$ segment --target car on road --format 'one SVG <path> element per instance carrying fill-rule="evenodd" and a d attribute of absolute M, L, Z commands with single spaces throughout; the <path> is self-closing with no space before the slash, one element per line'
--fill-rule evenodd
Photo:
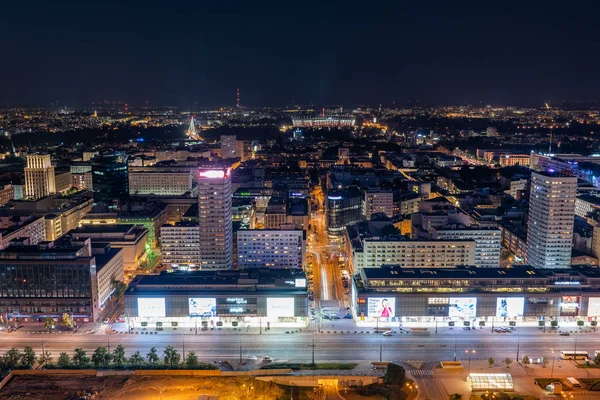
<path fill-rule="evenodd" d="M 272 362 L 273 360 L 273 358 L 269 356 L 264 356 L 263 358 L 263 362 Z"/>
<path fill-rule="evenodd" d="M 560 331 L 559 334 L 561 336 L 570 336 L 570 333 L 567 331 Z"/>
<path fill-rule="evenodd" d="M 258 357 L 253 355 L 251 356 L 250 357 L 249 355 L 248 360 L 254 361 L 258 360 Z"/>
<path fill-rule="evenodd" d="M 342 318 L 337 315 L 333 314 L 332 314 L 328 316 L 330 317 L 329 318 L 332 320 L 340 319 Z"/>
<path fill-rule="evenodd" d="M 388 336 L 392 336 L 392 332 L 390 331 L 386 331 L 381 335 L 388 337 Z"/>
<path fill-rule="evenodd" d="M 330 317 L 328 314 L 324 314 L 322 318 L 324 319 L 328 319 L 329 321 Z"/>
<path fill-rule="evenodd" d="M 353 318 L 351 314 L 349 313 L 345 315 L 344 318 L 347 319 L 351 319 Z"/>

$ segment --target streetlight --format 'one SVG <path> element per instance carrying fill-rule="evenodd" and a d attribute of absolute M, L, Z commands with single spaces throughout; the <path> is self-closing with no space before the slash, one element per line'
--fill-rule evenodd
<path fill-rule="evenodd" d="M 555 359 L 555 353 L 554 349 L 551 349 L 551 350 L 553 357 L 551 372 L 551 379 L 553 379 L 553 374 Z"/>
<path fill-rule="evenodd" d="M 469 360 L 468 367 L 468 375 L 470 374 L 471 358 L 476 352 L 476 350 L 472 349 L 466 349 L 464 353 L 468 355 L 468 362 Z"/>
<path fill-rule="evenodd" d="M 517 353 L 516 358 L 518 364 L 519 362 L 519 358 L 520 342 L 520 336 L 521 335 L 517 334 L 517 341 L 518 339 L 517 346 Z"/>
<path fill-rule="evenodd" d="M 453 360 L 456 361 L 457 359 L 457 349 L 456 334 L 454 334 L 454 355 Z"/>

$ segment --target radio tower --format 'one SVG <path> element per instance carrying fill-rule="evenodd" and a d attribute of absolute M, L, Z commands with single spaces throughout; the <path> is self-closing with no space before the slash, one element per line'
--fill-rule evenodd
<path fill-rule="evenodd" d="M 236 108 L 239 108 L 240 106 L 240 91 L 239 87 L 236 91 Z"/>
<path fill-rule="evenodd" d="M 191 139 L 198 140 L 200 139 L 197 133 L 195 125 L 194 117 L 195 116 L 191 115 L 190 122 L 187 132 L 186 131 L 187 134 Z"/>

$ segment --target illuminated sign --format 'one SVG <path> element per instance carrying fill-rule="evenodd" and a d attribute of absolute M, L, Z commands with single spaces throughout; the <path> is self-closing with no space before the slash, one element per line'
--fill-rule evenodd
<path fill-rule="evenodd" d="M 305 288 L 307 285 L 307 280 L 303 278 L 299 278 L 295 279 L 295 287 L 301 288 Z"/>
<path fill-rule="evenodd" d="M 555 282 L 555 285 L 581 285 L 581 282 L 577 281 L 559 281 Z"/>
<path fill-rule="evenodd" d="M 522 297 L 506 298 L 508 297 L 497 297 L 496 314 L 497 317 L 512 317 L 523 316 L 524 310 L 524 298 Z"/>
<path fill-rule="evenodd" d="M 476 310 L 477 298 L 473 297 L 463 298 L 454 298 L 450 297 L 449 300 L 449 316 L 452 317 L 464 317 L 462 318 L 475 317 L 476 315 Z"/>
<path fill-rule="evenodd" d="M 428 304 L 431 305 L 448 305 L 449 303 L 449 299 L 447 298 L 428 298 Z"/>
<path fill-rule="evenodd" d="M 267 317 L 294 317 L 294 298 L 267 298 Z"/>
<path fill-rule="evenodd" d="M 386 318 L 395 316 L 395 298 L 384 298 L 380 297 L 374 298 L 369 297 L 367 305 L 368 315 L 370 317 Z"/>
<path fill-rule="evenodd" d="M 211 317 L 216 316 L 216 298 L 189 298 L 189 315 L 195 317 Z"/>
<path fill-rule="evenodd" d="M 590 297 L 588 303 L 588 307 L 587 316 L 600 316 L 600 297 Z"/>
<path fill-rule="evenodd" d="M 575 316 L 579 315 L 580 301 L 579 296 L 563 296 L 562 298 L 560 312 L 560 316 Z"/>
<path fill-rule="evenodd" d="M 230 170 L 231 169 L 217 169 L 215 170 L 200 170 L 198 173 L 198 177 L 201 178 L 207 178 L 212 179 L 225 178 L 229 176 Z"/>
<path fill-rule="evenodd" d="M 153 317 L 157 318 L 166 316 L 165 298 L 138 298 L 138 317 Z"/>
<path fill-rule="evenodd" d="M 247 304 L 247 299 L 243 298 L 226 298 L 226 303 L 244 304 Z"/>
<path fill-rule="evenodd" d="M 342 196 L 328 196 L 328 200 L 341 200 L 342 198 Z"/>

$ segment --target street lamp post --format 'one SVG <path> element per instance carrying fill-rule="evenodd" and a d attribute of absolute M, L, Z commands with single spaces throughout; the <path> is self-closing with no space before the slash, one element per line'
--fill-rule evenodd
<path fill-rule="evenodd" d="M 552 348 L 553 359 L 551 371 L 551 379 L 553 379 L 553 374 L 555 359 L 554 351 Z"/>
<path fill-rule="evenodd" d="M 465 350 L 465 353 L 468 354 L 468 362 L 469 360 L 468 367 L 468 375 L 470 374 L 471 358 L 472 355 L 476 353 L 476 350 L 472 349 L 469 349 Z"/>
<path fill-rule="evenodd" d="M 518 364 L 519 362 L 519 358 L 520 342 L 520 336 L 521 335 L 517 334 L 517 353 L 516 358 Z"/>
<path fill-rule="evenodd" d="M 454 334 L 454 355 L 453 360 L 456 361 L 457 357 L 457 349 L 456 334 Z"/>
<path fill-rule="evenodd" d="M 379 357 L 379 361 L 382 362 L 382 347 L 383 339 L 383 335 L 380 335 L 380 346 Z"/>

